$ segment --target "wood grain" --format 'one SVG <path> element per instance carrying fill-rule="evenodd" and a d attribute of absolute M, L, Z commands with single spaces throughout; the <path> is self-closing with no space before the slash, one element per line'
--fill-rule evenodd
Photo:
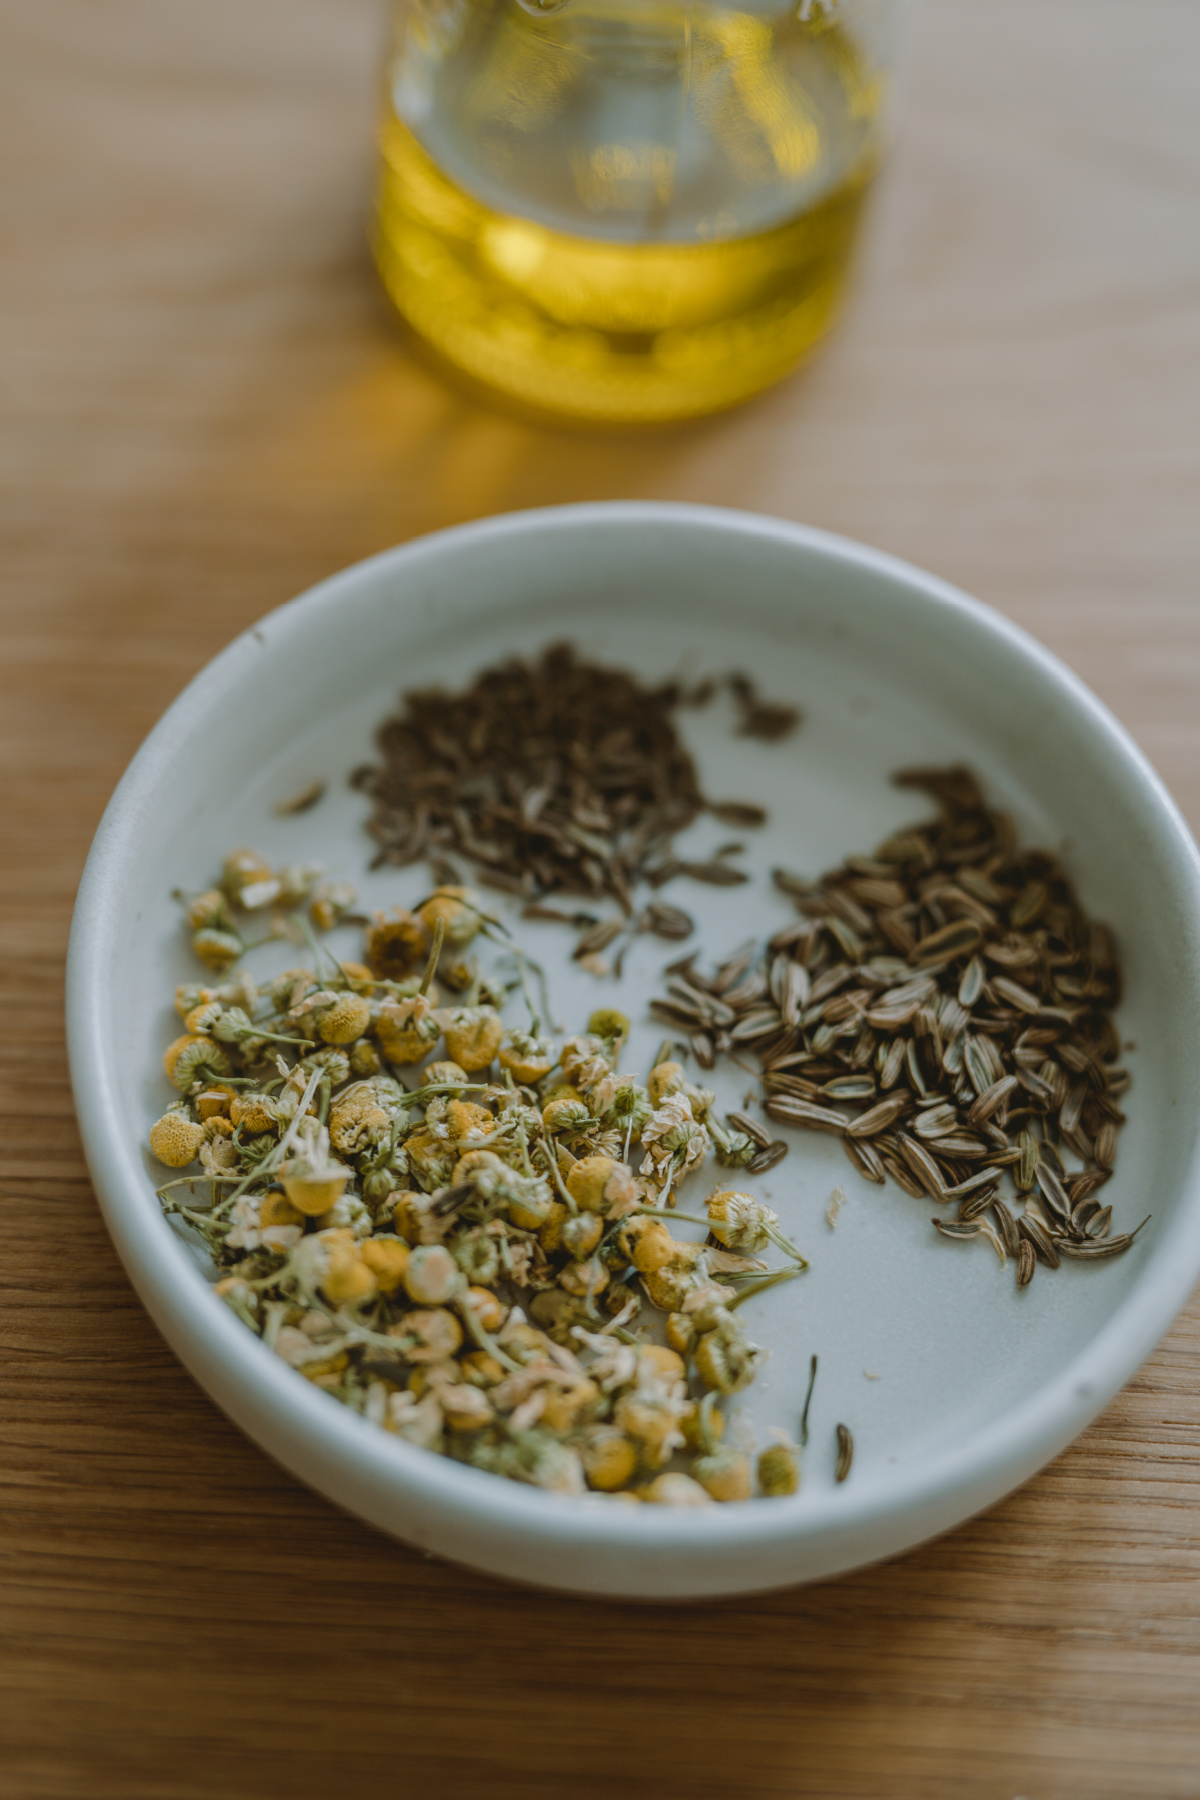
<path fill-rule="evenodd" d="M 59 987 L 73 888 L 104 800 L 143 733 L 190 675 L 239 628 L 319 575 L 411 534 L 506 507 L 625 495 L 717 501 L 807 519 L 913 557 L 991 601 L 1071 661 L 1131 729 L 1199 823 L 1200 457 L 1200 12 L 1178 0 L 927 0 L 916 48 L 906 129 L 877 203 L 859 287 L 841 335 L 811 371 L 737 414 L 684 430 L 608 438 L 537 428 L 470 399 L 413 355 L 380 302 L 363 249 L 374 67 L 383 24 L 376 0 L 213 0 L 203 9 L 155 0 L 8 0 L 0 8 L 3 157 L 2 676 L 0 1254 L 0 1795 L 27 1800 L 297 1800 L 371 1790 L 509 1800 L 803 1796 L 988 1800 L 1200 1796 L 1200 1308 L 1195 1301 L 1129 1389 L 1072 1449 L 1015 1497 L 944 1540 L 886 1566 L 802 1591 L 686 1610 L 596 1604 L 519 1592 L 396 1547 L 296 1485 L 217 1414 L 155 1336 L 108 1245 L 84 1174 L 67 1091 Z"/>

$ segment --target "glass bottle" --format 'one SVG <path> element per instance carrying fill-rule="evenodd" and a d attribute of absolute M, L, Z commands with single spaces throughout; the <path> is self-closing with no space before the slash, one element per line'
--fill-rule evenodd
<path fill-rule="evenodd" d="M 645 422 L 694 416 L 736 404 L 786 374 L 818 344 L 836 315 L 869 187 L 881 159 L 906 0 L 742 0 L 737 6 L 699 0 L 397 0 L 386 72 L 375 252 L 383 280 L 400 313 L 429 344 L 468 375 L 542 411 L 595 421 Z"/>

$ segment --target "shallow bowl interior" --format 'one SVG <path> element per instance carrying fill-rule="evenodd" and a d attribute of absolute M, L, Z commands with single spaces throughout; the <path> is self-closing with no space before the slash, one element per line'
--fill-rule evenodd
<path fill-rule="evenodd" d="M 1197 1151 L 1198 882 L 1195 846 L 1153 772 L 1097 700 L 1036 644 L 994 614 L 920 571 L 816 531 L 745 515 L 667 505 L 602 505 L 511 515 L 422 540 L 350 569 L 274 613 L 228 648 L 179 698 L 139 753 L 105 815 L 81 887 L 72 938 L 68 1003 L 73 1079 L 90 1166 L 116 1244 L 159 1327 L 212 1397 L 279 1460 L 342 1504 L 406 1540 L 505 1575 L 585 1591 L 678 1597 L 740 1591 L 825 1575 L 893 1552 L 960 1521 L 1021 1481 L 1066 1444 L 1126 1380 L 1183 1303 L 1200 1269 Z M 754 1302 L 753 1333 L 773 1354 L 744 1408 L 746 1430 L 795 1429 L 812 1352 L 821 1356 L 802 1491 L 795 1499 L 685 1512 L 544 1495 L 423 1454 L 369 1426 L 285 1368 L 211 1294 L 195 1253 L 159 1215 L 145 1131 L 168 1097 L 159 1058 L 177 1025 L 169 1000 L 177 981 L 196 978 L 171 890 L 206 886 L 227 850 L 245 842 L 278 861 L 317 861 L 356 882 L 368 906 L 413 901 L 429 884 L 425 869 L 369 871 L 364 801 L 345 784 L 401 688 L 463 681 L 496 658 L 561 641 L 650 677 L 751 672 L 768 695 L 803 708 L 803 729 L 777 746 L 739 737 L 725 699 L 681 717 L 709 796 L 762 801 L 770 823 L 744 837 L 749 886 L 718 890 L 680 882 L 663 891 L 698 919 L 693 944 L 714 959 L 795 915 L 768 875 L 778 865 L 812 876 L 926 810 L 888 778 L 902 764 L 967 761 L 1030 842 L 1060 851 L 1090 912 L 1112 924 L 1122 949 L 1126 993 L 1118 1020 L 1133 1078 L 1111 1198 L 1121 1226 L 1154 1219 L 1124 1259 L 1040 1275 L 1023 1294 L 983 1244 L 948 1245 L 929 1228 L 930 1205 L 859 1181 L 834 1140 L 796 1132 L 788 1160 L 755 1184 L 812 1262 L 806 1277 Z M 662 1033 L 645 1010 L 672 950 L 638 939 L 616 985 L 571 966 L 564 927 L 523 921 L 509 908 L 522 942 L 551 969 L 555 1014 L 574 1031 L 597 1003 L 619 1004 L 635 1021 L 626 1066 L 644 1069 Z M 320 777 L 329 793 L 312 812 L 281 819 L 272 805 Z M 834 1485 L 835 1425 L 844 1420 L 856 1437 L 852 1479 Z M 707 854 L 732 834 L 710 817 L 692 826 L 687 845 Z M 719 1074 L 721 1099 L 739 1105 L 748 1080 L 737 1069 Z M 846 1195 L 834 1229 L 826 1219 L 834 1188 Z"/>

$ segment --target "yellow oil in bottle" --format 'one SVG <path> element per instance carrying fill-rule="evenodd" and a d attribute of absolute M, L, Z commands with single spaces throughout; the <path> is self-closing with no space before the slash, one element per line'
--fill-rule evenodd
<path fill-rule="evenodd" d="M 519 0 L 425 0 L 426 10 L 392 65 L 376 229 L 376 258 L 398 310 L 430 345 L 469 375 L 539 410 L 612 423 L 680 419 L 728 407 L 771 384 L 801 361 L 826 333 L 840 301 L 874 161 L 879 94 L 841 28 L 812 29 L 790 10 L 777 18 L 674 0 L 573 0 L 556 16 L 533 16 Z"/>

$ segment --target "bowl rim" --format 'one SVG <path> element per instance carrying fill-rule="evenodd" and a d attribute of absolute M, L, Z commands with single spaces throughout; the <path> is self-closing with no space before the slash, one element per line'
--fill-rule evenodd
<path fill-rule="evenodd" d="M 756 1506 L 685 1509 L 623 1506 L 598 1495 L 573 1500 L 494 1477 L 415 1448 L 366 1423 L 284 1365 L 220 1302 L 159 1209 L 141 1162 L 141 1148 L 121 1131 L 117 1076 L 105 1053 L 103 990 L 110 949 L 123 927 L 113 892 L 121 861 L 134 847 L 153 806 L 163 751 L 188 736 L 218 697 L 260 661 L 264 644 L 309 627 L 385 577 L 401 576 L 462 550 L 596 527 L 651 526 L 686 533 L 701 529 L 767 541 L 895 583 L 967 619 L 977 631 L 1033 664 L 1060 699 L 1125 764 L 1196 923 L 1200 921 L 1200 854 L 1179 811 L 1148 759 L 1083 681 L 1022 628 L 954 586 L 913 564 L 840 535 L 751 512 L 678 502 L 606 501 L 533 509 L 474 520 L 391 547 L 329 576 L 249 626 L 196 674 L 149 732 L 116 788 L 98 827 L 79 886 L 70 934 L 66 999 L 71 1079 L 88 1165 L 107 1225 L 131 1279 L 163 1335 L 218 1405 L 276 1458 L 346 1507 L 417 1544 L 440 1541 L 433 1519 L 480 1536 L 480 1550 L 459 1559 L 496 1570 L 515 1545 L 612 1552 L 667 1550 L 696 1559 L 752 1543 L 758 1558 L 771 1549 L 829 1542 L 820 1573 L 831 1573 L 907 1547 L 957 1523 L 1019 1485 L 1084 1428 L 1126 1382 L 1172 1323 L 1200 1277 L 1200 1206 L 1181 1206 L 1127 1293 L 1083 1349 L 1036 1390 L 956 1446 L 947 1446 L 920 1465 L 894 1465 L 885 1479 Z M 738 1592 L 802 1579 L 786 1572 L 776 1578 L 683 1581 L 680 1592 Z M 421 1516 L 411 1527 L 387 1522 L 385 1498 L 403 1492 Z M 1180 1185 L 1194 1197 L 1200 1185 L 1200 1155 Z M 550 1583 L 600 1591 L 583 1568 L 578 1583 Z M 872 1533 L 883 1547 L 863 1555 L 861 1542 Z M 602 1591 L 621 1592 L 621 1583 L 605 1579 Z"/>

